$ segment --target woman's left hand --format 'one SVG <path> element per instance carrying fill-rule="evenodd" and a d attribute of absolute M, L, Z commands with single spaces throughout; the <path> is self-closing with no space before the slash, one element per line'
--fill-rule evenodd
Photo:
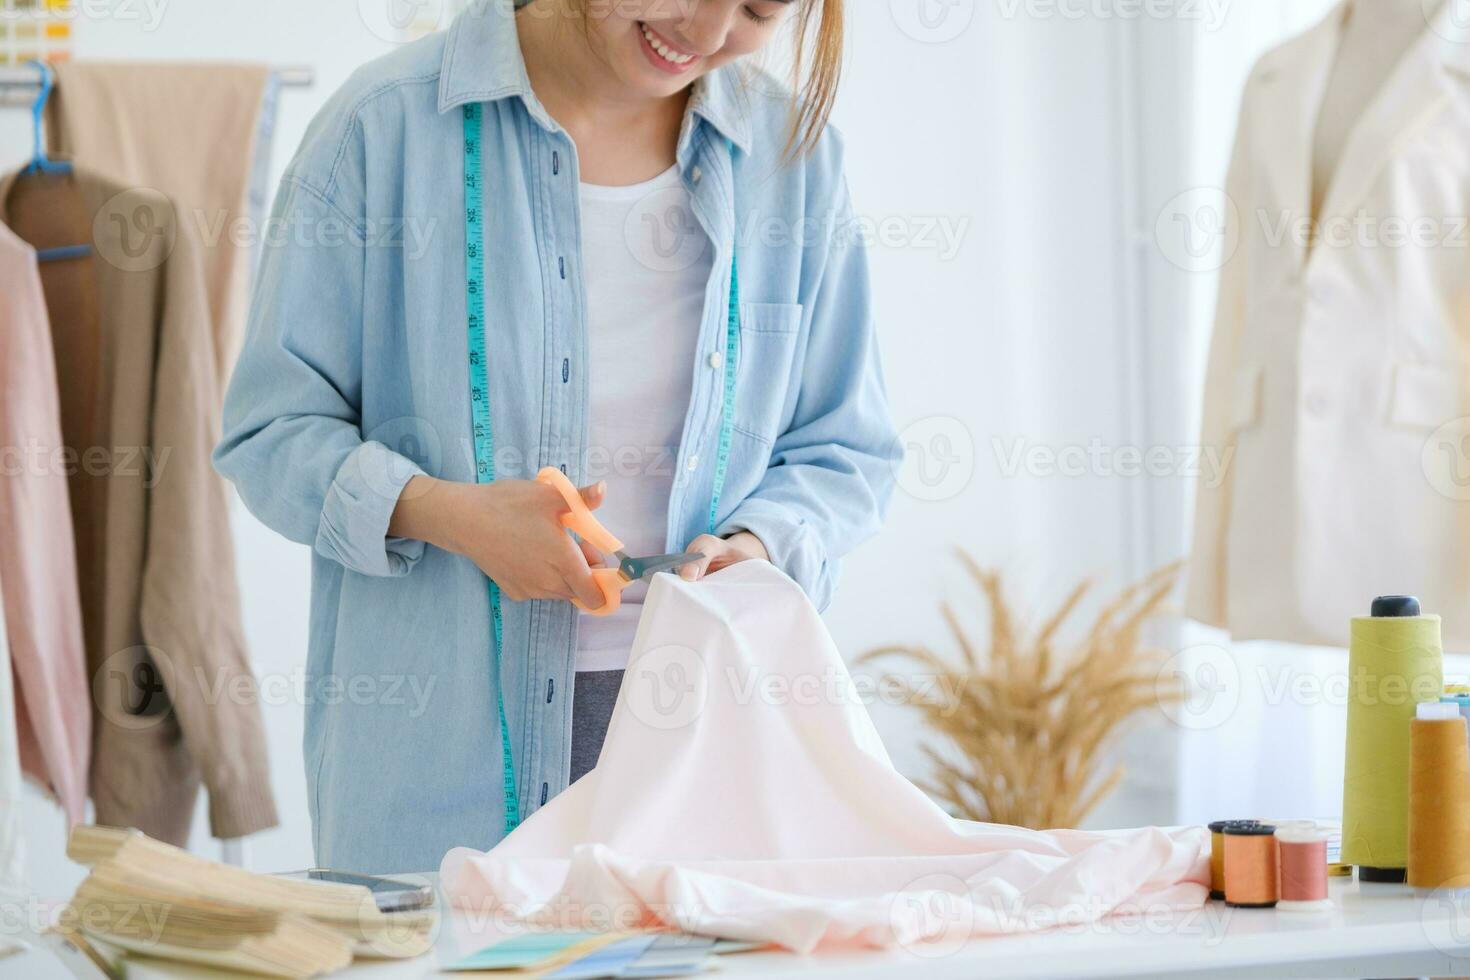
<path fill-rule="evenodd" d="M 759 538 L 747 531 L 740 531 L 724 539 L 709 535 L 700 535 L 685 550 L 704 554 L 704 559 L 682 566 L 678 571 L 681 577 L 688 581 L 695 581 L 708 574 L 730 565 L 747 560 L 758 560 L 769 561 L 769 554 Z"/>

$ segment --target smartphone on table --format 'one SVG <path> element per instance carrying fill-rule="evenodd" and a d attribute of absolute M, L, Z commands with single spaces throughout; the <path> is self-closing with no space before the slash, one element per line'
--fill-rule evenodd
<path fill-rule="evenodd" d="M 342 884 L 358 885 L 366 888 L 371 892 L 380 911 L 393 912 L 416 910 L 426 908 L 433 904 L 433 890 L 429 885 L 397 879 L 319 868 L 287 874 L 282 877 Z"/>

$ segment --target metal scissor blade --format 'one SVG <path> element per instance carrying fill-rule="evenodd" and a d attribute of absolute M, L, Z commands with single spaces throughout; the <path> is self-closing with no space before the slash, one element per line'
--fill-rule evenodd
<path fill-rule="evenodd" d="M 651 579 L 653 575 L 678 568 L 684 565 L 705 558 L 702 553 L 691 552 L 639 558 L 620 557 L 619 571 L 629 581 L 646 580 Z"/>

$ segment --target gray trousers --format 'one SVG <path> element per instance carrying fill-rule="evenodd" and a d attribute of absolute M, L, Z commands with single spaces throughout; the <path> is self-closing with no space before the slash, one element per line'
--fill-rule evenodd
<path fill-rule="evenodd" d="M 596 766 L 611 718 L 623 677 L 624 670 L 607 671 L 579 671 L 575 675 L 570 781 L 575 782 Z"/>

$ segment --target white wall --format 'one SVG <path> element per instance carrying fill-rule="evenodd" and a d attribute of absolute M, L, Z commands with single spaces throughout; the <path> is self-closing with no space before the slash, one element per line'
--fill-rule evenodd
<path fill-rule="evenodd" d="M 907 469 L 886 532 L 848 562 L 844 588 L 827 618 L 841 647 L 852 656 L 880 643 L 903 641 L 953 650 L 938 615 L 939 600 L 950 597 L 965 611 L 979 608 L 951 555 L 960 546 L 1009 573 L 1015 595 L 1040 613 L 1088 574 L 1111 590 L 1182 542 L 1181 517 L 1170 518 L 1162 543 L 1149 541 L 1148 494 L 1182 504 L 1178 482 L 1005 471 L 1004 455 L 1022 446 L 1060 450 L 1097 440 L 1109 450 L 1150 445 L 1139 355 L 1157 321 L 1140 319 L 1148 286 L 1138 229 L 1146 225 L 1148 177 L 1138 165 L 1156 144 L 1172 155 L 1182 127 L 1157 125 L 1158 112 L 1136 98 L 1142 88 L 1185 84 L 1175 76 L 1136 78 L 1140 66 L 1179 63 L 1158 31 L 1140 47 L 1136 24 L 1109 15 L 1062 16 L 1057 7 L 1011 0 L 852 0 L 850 64 L 836 118 L 850 145 L 850 179 L 860 213 L 899 219 L 909 243 L 876 249 L 874 278 L 888 381 L 896 415 L 930 465 L 928 484 Z M 388 47 L 363 26 L 356 0 L 172 1 L 154 29 L 118 20 L 86 22 L 77 29 L 78 57 L 246 59 L 314 66 L 318 86 L 282 96 L 276 174 L 314 111 L 353 66 Z M 266 531 L 241 510 L 235 519 L 247 631 L 259 673 L 291 673 L 303 664 L 308 585 L 306 552 Z M 301 705 L 267 707 L 276 792 L 285 824 L 248 842 L 247 864 L 263 870 L 305 866 L 311 858 L 300 757 Z M 1153 750 L 1131 743 L 1139 778 L 1097 820 L 1117 824 L 1168 820 L 1169 770 L 1148 766 Z M 57 817 L 40 800 L 30 800 L 25 819 L 34 836 L 32 882 L 42 891 L 64 893 L 76 876 L 55 855 Z M 873 711 L 900 767 L 918 772 L 920 731 L 911 713 L 879 705 Z M 0 111 L 0 166 L 18 163 L 27 151 L 20 110 Z M 956 244 L 933 237 L 930 218 L 962 233 Z M 1225 104 L 1236 79 L 1222 76 L 1211 91 Z M 1214 140 L 1227 123 L 1202 126 Z M 1164 25 L 1189 37 L 1194 25 Z M 939 20 L 915 19 L 921 7 Z"/>

